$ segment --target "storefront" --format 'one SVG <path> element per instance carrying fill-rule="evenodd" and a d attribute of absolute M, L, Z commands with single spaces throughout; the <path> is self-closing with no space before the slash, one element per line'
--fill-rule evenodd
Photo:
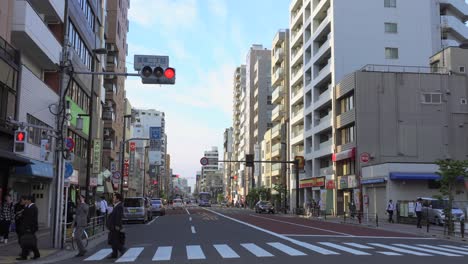
<path fill-rule="evenodd" d="M 340 215 L 349 212 L 351 203 L 353 203 L 356 207 L 357 211 L 359 207 L 359 194 L 360 190 L 358 188 L 358 183 L 356 175 L 346 175 L 344 176 L 338 176 L 337 179 L 338 186 L 337 191 L 337 214 Z"/>

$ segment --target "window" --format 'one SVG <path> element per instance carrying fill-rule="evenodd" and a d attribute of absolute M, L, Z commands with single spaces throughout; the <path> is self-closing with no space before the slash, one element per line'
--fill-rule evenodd
<path fill-rule="evenodd" d="M 354 142 L 355 138 L 355 129 L 354 125 L 341 129 L 340 132 L 339 130 L 340 136 L 338 139 L 339 140 L 338 145 L 341 145 L 349 143 Z"/>
<path fill-rule="evenodd" d="M 398 48 L 394 48 L 386 47 L 385 50 L 385 58 L 388 59 L 398 59 Z"/>
<path fill-rule="evenodd" d="M 466 105 L 467 103 L 467 99 L 465 98 L 461 98 L 460 101 L 461 104 Z"/>
<path fill-rule="evenodd" d="M 47 133 L 47 130 L 42 129 L 34 127 L 28 127 L 28 143 L 36 145 L 41 145 L 42 134 L 43 132 Z M 43 127 L 52 128 L 52 127 L 43 122 L 29 114 L 27 114 L 27 122 L 30 124 Z M 51 136 L 47 137 L 50 143 L 51 141 Z"/>
<path fill-rule="evenodd" d="M 71 20 L 69 20 L 68 36 L 69 38 L 70 43 L 80 58 L 82 62 L 86 65 L 89 70 L 92 70 L 92 60 L 91 53 L 84 43 L 84 42 L 73 24 Z"/>
<path fill-rule="evenodd" d="M 347 175 L 351 175 L 355 174 L 355 165 L 354 161 L 350 159 L 345 159 L 347 160 L 338 161 L 337 164 L 337 171 L 338 175 L 343 175 L 343 176 Z"/>
<path fill-rule="evenodd" d="M 79 135 L 73 131 L 72 130 L 68 130 L 68 136 L 72 138 L 74 140 L 75 144 L 74 151 L 75 155 L 84 159 L 86 158 L 87 154 L 88 141 L 84 138 Z"/>
<path fill-rule="evenodd" d="M 442 94 L 440 93 L 423 93 L 422 96 L 422 103 L 425 104 L 441 104 L 442 102 Z"/>
<path fill-rule="evenodd" d="M 350 110 L 354 109 L 354 95 L 351 95 L 344 98 L 339 101 L 339 108 L 340 106 L 339 112 L 340 110 L 339 114 L 344 113 Z M 328 112 L 327 110 L 326 115 L 328 115 L 329 110 Z"/>
<path fill-rule="evenodd" d="M 14 117 L 16 112 L 17 90 L 16 92 L 17 82 L 17 71 L 12 68 L 4 61 L 0 58 L 0 124 L 4 124 L 4 121 L 9 117 Z M 0 45 L 0 52 L 3 52 L 2 48 Z M 2 40 L 0 37 L 0 41 Z M 5 126 L 1 125 L 3 127 Z"/>
<path fill-rule="evenodd" d="M 465 67 L 464 66 L 460 66 L 459 68 L 459 72 L 461 73 L 465 73 Z"/>
<path fill-rule="evenodd" d="M 385 32 L 388 33 L 397 33 L 398 29 L 397 31 L 397 23 L 385 23 Z"/>
<path fill-rule="evenodd" d="M 389 8 L 396 8 L 396 0 L 384 0 L 384 7 Z"/>
<path fill-rule="evenodd" d="M 267 103 L 268 105 L 272 105 L 272 96 L 268 96 L 267 99 Z"/>
<path fill-rule="evenodd" d="M 90 5 L 89 4 L 87 0 L 78 0 L 78 2 L 80 6 L 83 11 L 88 24 L 93 31 L 94 33 L 95 25 L 95 16 Z"/>
<path fill-rule="evenodd" d="M 70 87 L 67 92 L 67 96 L 77 104 L 84 112 L 89 114 L 88 112 L 89 108 L 90 98 L 84 91 L 78 83 L 74 80 L 71 83 Z"/>

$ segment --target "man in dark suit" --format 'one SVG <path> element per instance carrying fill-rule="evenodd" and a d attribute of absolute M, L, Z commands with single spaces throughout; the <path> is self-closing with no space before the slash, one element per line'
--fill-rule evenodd
<path fill-rule="evenodd" d="M 37 259 L 41 257 L 37 246 L 37 238 L 35 234 L 38 230 L 38 210 L 37 206 L 33 202 L 35 197 L 28 196 L 25 201 L 25 208 L 23 214 L 22 230 L 23 233 L 21 237 L 22 251 L 22 256 L 16 259 L 19 260 L 27 260 L 28 254 L 29 256 L 30 251 L 33 251 L 34 255 L 33 259 Z"/>
<path fill-rule="evenodd" d="M 108 242 L 112 247 L 112 253 L 108 258 L 118 258 L 118 251 L 123 255 L 126 250 L 124 247 L 125 238 L 125 234 L 123 231 L 123 226 L 122 222 L 123 214 L 122 195 L 116 192 L 113 197 L 113 201 L 114 207 L 111 214 L 108 216 L 107 226 L 109 230 L 109 237 Z"/>
<path fill-rule="evenodd" d="M 86 250 L 81 239 L 83 235 L 83 233 L 86 228 L 88 224 L 88 221 L 89 207 L 85 202 L 85 197 L 81 194 L 79 198 L 80 199 L 76 209 L 76 213 L 74 221 L 75 230 L 75 234 L 74 234 L 78 248 L 79 252 L 76 256 L 79 257 L 84 256 L 86 252 Z"/>

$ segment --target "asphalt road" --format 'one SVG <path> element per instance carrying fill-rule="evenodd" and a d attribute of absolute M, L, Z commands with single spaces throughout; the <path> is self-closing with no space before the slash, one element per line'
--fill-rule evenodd
<path fill-rule="evenodd" d="M 128 252 L 116 260 L 105 259 L 111 249 L 104 243 L 89 251 L 85 257 L 70 259 L 61 263 L 191 263 L 210 263 L 214 264 L 225 263 L 292 263 L 308 263 L 320 261 L 324 263 L 375 263 L 384 264 L 423 263 L 427 264 L 444 262 L 452 264 L 461 263 L 468 263 L 468 245 L 413 236 L 406 234 L 346 225 L 273 215 L 258 215 L 249 210 L 235 209 L 189 207 L 185 210 L 168 210 L 167 214 L 147 224 L 132 224 L 126 226 Z"/>

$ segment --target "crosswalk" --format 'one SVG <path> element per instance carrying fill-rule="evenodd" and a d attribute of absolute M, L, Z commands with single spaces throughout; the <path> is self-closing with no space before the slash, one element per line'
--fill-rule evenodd
<path fill-rule="evenodd" d="M 361 256 L 381 255 L 394 256 L 410 255 L 424 257 L 434 256 L 455 257 L 468 257 L 468 246 L 417 244 L 391 243 L 390 244 L 378 243 L 366 243 L 344 242 L 340 243 L 330 242 L 321 242 L 311 243 L 301 242 L 293 247 L 280 242 L 269 242 L 265 243 L 243 243 L 230 245 L 226 244 L 200 245 L 188 245 L 184 246 L 184 257 L 188 260 L 204 260 L 215 256 L 206 253 L 213 249 L 221 259 L 238 259 L 244 257 L 252 257 L 265 258 L 285 255 L 294 257 L 305 256 L 316 254 L 329 255 L 343 255 L 347 254 Z M 116 263 L 127 262 L 135 262 L 144 258 L 142 252 L 156 250 L 151 260 L 156 262 L 165 261 L 171 261 L 174 257 L 173 251 L 176 247 L 166 245 L 154 248 L 134 247 L 130 248 L 119 258 L 115 261 Z M 111 249 L 105 248 L 98 251 L 83 261 L 100 261 L 111 254 Z"/>

